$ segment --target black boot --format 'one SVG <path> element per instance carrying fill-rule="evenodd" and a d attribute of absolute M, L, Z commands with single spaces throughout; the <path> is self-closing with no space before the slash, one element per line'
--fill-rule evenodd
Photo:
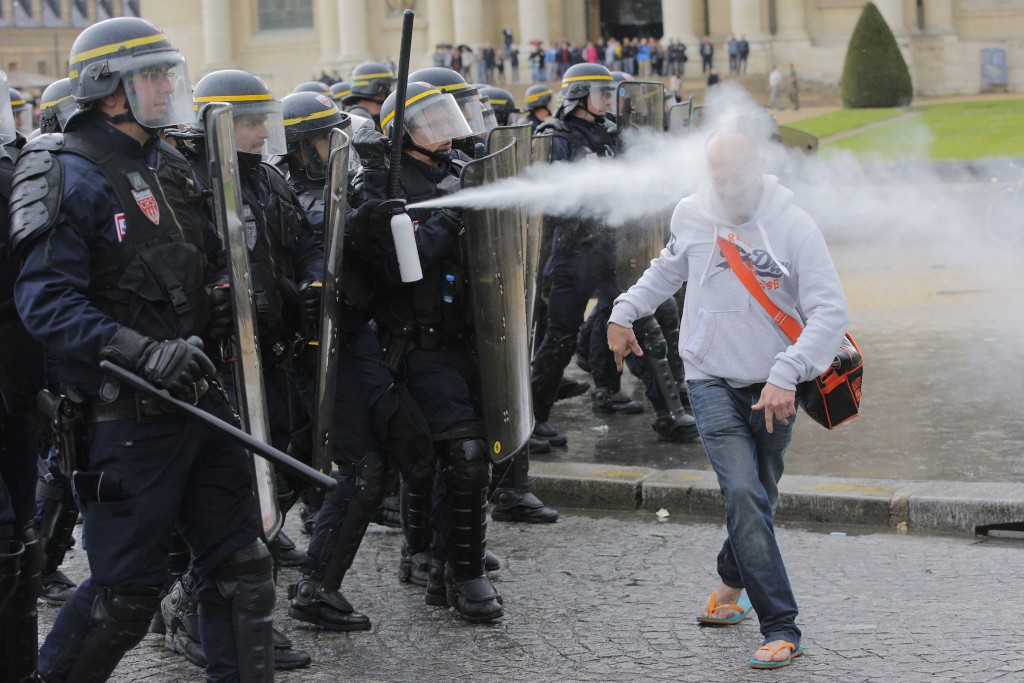
<path fill-rule="evenodd" d="M 447 597 L 447 591 L 445 579 L 445 569 L 443 560 L 432 558 L 429 563 L 428 568 L 428 579 L 425 592 L 425 603 L 430 606 L 447 607 L 449 604 Z"/>
<path fill-rule="evenodd" d="M 607 388 L 597 387 L 591 395 L 593 412 L 612 414 L 639 414 L 643 412 L 643 405 L 639 402 L 631 399 L 621 391 L 613 391 Z"/>
<path fill-rule="evenodd" d="M 448 560 L 444 575 L 447 602 L 455 608 L 461 618 L 474 623 L 490 622 L 503 616 L 503 610 L 498 593 L 485 574 L 483 563 L 486 534 L 486 515 L 485 508 L 487 489 L 464 491 L 452 488 L 450 482 L 446 487 L 446 495 L 450 501 L 452 530 L 446 551 Z"/>
<path fill-rule="evenodd" d="M 307 559 L 306 553 L 298 550 L 294 541 L 281 530 L 273 540 L 267 544 L 280 567 L 297 567 L 302 565 Z"/>
<path fill-rule="evenodd" d="M 368 630 L 372 627 L 369 618 L 355 610 L 339 590 L 324 590 L 322 583 L 309 576 L 303 576 L 298 583 L 289 588 L 290 605 L 288 615 L 300 621 L 317 625 L 328 630 L 345 631 Z"/>
<path fill-rule="evenodd" d="M 400 502 L 402 527 L 405 538 L 398 570 L 399 577 L 401 581 L 421 586 L 427 586 L 430 557 L 429 547 L 432 535 L 429 525 L 429 517 L 431 506 L 431 482 L 424 484 L 411 484 L 403 480 L 400 487 Z"/>
<path fill-rule="evenodd" d="M 666 412 L 659 411 L 655 422 L 651 426 L 657 434 L 659 441 L 684 443 L 694 441 L 700 436 L 695 420 L 691 415 L 683 413 L 674 418 Z"/>
<path fill-rule="evenodd" d="M 529 488 L 529 457 L 527 451 L 521 451 L 514 456 L 510 471 L 503 479 L 500 486 L 496 489 L 491 498 L 495 505 L 490 513 L 493 520 L 506 522 L 551 523 L 557 521 L 558 512 L 546 506 Z"/>
<path fill-rule="evenodd" d="M 282 633 L 277 628 L 273 628 L 274 660 L 274 670 L 292 670 L 308 666 L 311 662 L 311 657 L 307 652 L 300 650 L 294 648 L 290 640 Z"/>
<path fill-rule="evenodd" d="M 37 535 L 32 527 L 22 532 L 22 552 L 16 588 L 7 600 L 0 613 L 0 629 L 4 658 L 5 671 L 0 672 L 7 676 L 3 679 L 14 683 L 21 683 L 35 680 L 38 660 L 38 623 L 37 598 L 41 591 L 41 571 L 42 557 Z"/>

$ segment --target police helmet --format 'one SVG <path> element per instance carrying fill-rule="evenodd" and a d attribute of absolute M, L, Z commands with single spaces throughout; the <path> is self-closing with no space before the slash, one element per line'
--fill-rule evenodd
<path fill-rule="evenodd" d="M 13 114 L 16 130 L 23 135 L 29 135 L 34 128 L 33 111 L 34 109 L 32 101 L 24 96 L 20 91 L 14 88 L 9 88 L 10 103 Z"/>
<path fill-rule="evenodd" d="M 625 81 L 631 81 L 635 78 L 630 74 L 626 72 L 620 71 L 610 71 L 613 78 L 616 82 Z"/>
<path fill-rule="evenodd" d="M 525 107 L 524 111 L 528 111 L 539 108 L 549 108 L 554 94 L 548 86 L 542 84 L 538 84 L 529 87 L 525 92 Z"/>
<path fill-rule="evenodd" d="M 304 82 L 297 85 L 292 89 L 292 94 L 302 92 L 312 92 L 316 93 L 329 94 L 330 91 L 328 86 L 320 81 L 314 80 Z"/>
<path fill-rule="evenodd" d="M 212 72 L 199 80 L 193 92 L 194 105 L 199 117 L 197 128 L 203 131 L 203 116 L 210 103 L 222 102 L 230 104 L 235 125 L 236 148 L 238 152 L 269 155 L 286 153 L 286 145 L 281 102 L 275 101 L 265 81 L 254 74 L 240 70 L 229 69 Z"/>
<path fill-rule="evenodd" d="M 10 92 L 7 86 L 7 74 L 2 70 L 0 70 L 0 145 L 6 144 L 15 140 L 17 136 L 11 104 L 10 97 Z"/>
<path fill-rule="evenodd" d="M 409 80 L 427 83 L 434 86 L 442 92 L 453 95 L 463 113 L 473 135 L 481 135 L 486 133 L 488 129 L 484 119 L 483 106 L 476 88 L 470 86 L 458 72 L 445 67 L 427 67 L 410 74 Z"/>
<path fill-rule="evenodd" d="M 504 89 L 493 86 L 485 86 L 482 90 L 483 94 L 487 96 L 490 102 L 491 107 L 495 114 L 499 126 L 505 126 L 509 124 L 513 113 L 517 111 L 514 98 L 510 92 Z"/>
<path fill-rule="evenodd" d="M 45 89 L 40 97 L 40 120 L 39 125 L 41 133 L 50 133 L 62 131 L 67 121 L 78 107 L 71 93 L 70 79 L 65 78 L 54 82 Z"/>
<path fill-rule="evenodd" d="M 282 99 L 282 114 L 288 153 L 291 158 L 300 151 L 305 173 L 312 178 L 320 178 L 325 175 L 329 153 L 329 142 L 331 130 L 335 128 L 346 128 L 349 122 L 348 115 L 339 111 L 337 107 L 328 95 L 306 91 L 294 93 Z"/>
<path fill-rule="evenodd" d="M 602 114 L 610 109 L 612 99 L 615 89 L 615 80 L 609 70 L 600 64 L 581 63 L 569 67 L 564 73 L 560 95 L 562 99 L 555 116 L 563 117 L 581 103 L 589 111 L 598 111 Z"/>
<path fill-rule="evenodd" d="M 118 17 L 102 21 L 85 28 L 73 43 L 69 60 L 69 75 L 72 94 L 78 105 L 88 105 L 116 91 L 123 84 L 131 114 L 140 125 L 150 128 L 159 128 L 177 124 L 189 124 L 195 120 L 190 100 L 190 83 L 184 57 L 171 44 L 161 30 L 146 20 L 135 17 Z M 80 112 L 89 107 L 79 107 Z"/>
<path fill-rule="evenodd" d="M 350 106 L 364 99 L 377 99 L 387 96 L 392 90 L 397 79 L 389 67 L 383 64 L 375 62 L 365 62 L 356 66 L 350 75 L 351 91 L 343 100 L 343 104 Z"/>
<path fill-rule="evenodd" d="M 483 114 L 486 130 L 488 132 L 498 127 L 498 123 L 495 112 L 491 105 L 489 97 L 483 90 L 487 86 L 483 83 L 475 83 L 470 86 L 475 89 L 482 106 Z"/>
<path fill-rule="evenodd" d="M 453 95 L 442 91 L 433 85 L 425 82 L 409 82 L 406 91 L 404 119 L 404 134 L 408 136 L 414 145 L 421 146 L 467 137 L 474 135 Z M 393 127 L 397 93 L 392 93 L 384 102 L 381 109 L 381 128 L 384 134 L 390 136 Z"/>
<path fill-rule="evenodd" d="M 334 100 L 338 107 L 342 106 L 345 97 L 351 94 L 352 86 L 350 82 L 344 81 L 333 84 L 329 89 L 330 97 Z"/>

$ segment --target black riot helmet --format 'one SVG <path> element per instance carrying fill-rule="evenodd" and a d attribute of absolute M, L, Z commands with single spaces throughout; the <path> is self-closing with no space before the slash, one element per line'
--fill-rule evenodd
<path fill-rule="evenodd" d="M 539 108 L 547 108 L 550 112 L 550 105 L 554 94 L 548 86 L 542 84 L 538 84 L 529 87 L 525 92 L 525 102 L 524 111 L 529 111 Z"/>
<path fill-rule="evenodd" d="M 506 126 L 510 123 L 512 114 L 517 111 L 514 98 L 510 92 L 501 88 L 493 86 L 486 86 L 482 89 L 482 93 L 488 97 L 492 109 L 496 117 L 499 126 Z"/>
<path fill-rule="evenodd" d="M 69 76 L 72 95 L 80 106 L 78 111 L 86 110 L 94 102 L 114 92 L 123 84 L 130 114 L 113 117 L 113 121 L 134 120 L 146 128 L 158 128 L 194 122 L 194 115 L 190 94 L 190 83 L 184 58 L 171 44 L 161 30 L 146 20 L 135 17 L 118 17 L 102 21 L 85 28 L 74 41 L 69 59 Z"/>
<path fill-rule="evenodd" d="M 45 89 L 40 97 L 40 120 L 39 125 L 41 133 L 48 133 L 61 132 L 77 106 L 71 92 L 70 79 L 65 78 L 54 82 Z"/>
<path fill-rule="evenodd" d="M 460 73 L 445 67 L 429 67 L 415 71 L 409 77 L 409 81 L 420 81 L 434 86 L 442 92 L 450 94 L 454 97 L 460 108 L 473 135 L 477 136 L 485 134 L 488 130 L 484 120 L 483 105 L 476 89 L 469 85 Z"/>
<path fill-rule="evenodd" d="M 603 121 L 603 115 L 609 111 L 615 89 L 615 79 L 607 68 L 599 64 L 581 63 L 569 67 L 563 75 L 560 95 L 562 99 L 555 116 L 563 118 L 579 105 L 583 108 L 599 122 Z"/>
<path fill-rule="evenodd" d="M 431 145 L 443 142 L 472 136 L 473 134 L 454 97 L 426 82 L 409 82 L 406 91 L 404 122 L 403 147 L 416 150 L 437 160 L 441 160 L 450 156 L 450 151 L 434 152 L 424 149 L 423 145 Z M 395 108 L 397 100 L 397 93 L 391 93 L 381 107 L 381 128 L 384 134 L 390 136 L 394 123 Z"/>
<path fill-rule="evenodd" d="M 341 112 L 327 94 L 308 92 L 292 93 L 281 100 L 282 111 L 289 164 L 294 171 L 301 168 L 312 179 L 322 178 L 326 175 L 331 130 L 335 128 L 345 128 L 349 122 L 348 115 Z"/>
<path fill-rule="evenodd" d="M 352 86 L 350 82 L 342 81 L 333 84 L 329 89 L 330 96 L 339 108 L 344 104 L 343 99 L 351 94 Z"/>
<path fill-rule="evenodd" d="M 313 80 L 304 82 L 297 85 L 293 88 L 292 93 L 307 92 L 326 94 L 330 93 L 329 87 L 327 85 L 320 81 Z"/>
<path fill-rule="evenodd" d="M 231 105 L 235 127 L 236 149 L 241 153 L 272 155 L 285 153 L 286 149 L 281 102 L 275 101 L 265 81 L 254 74 L 240 70 L 228 69 L 213 72 L 200 79 L 193 92 L 194 105 L 199 118 L 196 127 L 199 131 L 203 130 L 203 116 L 207 107 L 212 103 L 223 102 Z"/>
<path fill-rule="evenodd" d="M 350 75 L 351 91 L 343 100 L 343 104 L 350 106 L 364 99 L 382 101 L 392 90 L 397 80 L 390 68 L 383 64 L 375 62 L 365 62 L 356 66 Z"/>

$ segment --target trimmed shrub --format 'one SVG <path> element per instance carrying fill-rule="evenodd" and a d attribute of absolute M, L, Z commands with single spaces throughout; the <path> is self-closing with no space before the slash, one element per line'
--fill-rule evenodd
<path fill-rule="evenodd" d="M 843 104 L 845 108 L 877 108 L 906 106 L 910 104 L 913 94 L 913 87 L 908 67 L 897 45 L 894 35 L 874 3 L 867 2 L 852 33 L 845 61 L 840 87 Z"/>

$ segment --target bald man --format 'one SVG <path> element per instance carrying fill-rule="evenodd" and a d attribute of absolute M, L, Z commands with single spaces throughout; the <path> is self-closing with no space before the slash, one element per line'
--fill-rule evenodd
<path fill-rule="evenodd" d="M 780 668 L 802 654 L 797 605 L 772 528 L 780 480 L 796 414 L 795 385 L 822 373 L 833 360 L 847 326 L 848 316 L 844 294 L 824 239 L 813 219 L 793 202 L 793 193 L 764 171 L 757 137 L 742 127 L 730 126 L 713 133 L 706 144 L 708 178 L 693 195 L 682 200 L 673 212 L 670 241 L 635 285 L 616 299 L 608 328 L 608 342 L 618 364 L 630 353 L 643 354 L 630 325 L 651 312 L 689 280 L 681 324 L 680 345 L 694 416 L 725 500 L 728 535 L 716 561 L 721 582 L 697 617 L 699 622 L 726 625 L 738 623 L 753 609 L 759 618 L 763 644 L 749 660 L 752 668 Z M 734 248 L 774 303 L 805 326 L 794 345 L 730 269 L 723 250 Z"/>

